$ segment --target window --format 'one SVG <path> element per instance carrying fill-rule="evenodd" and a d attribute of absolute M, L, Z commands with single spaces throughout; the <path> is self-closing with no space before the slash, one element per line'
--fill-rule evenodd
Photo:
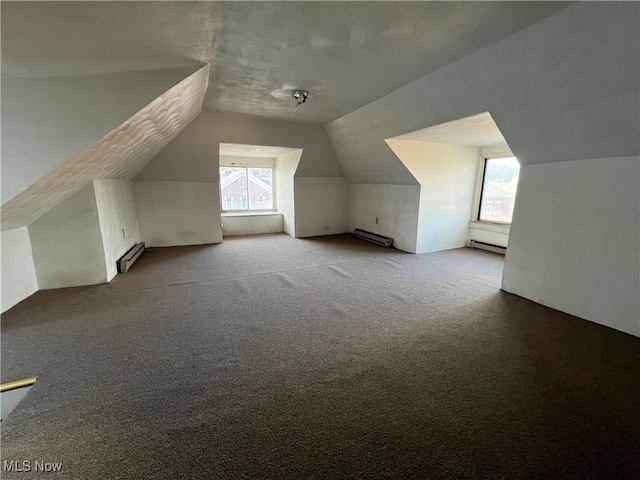
<path fill-rule="evenodd" d="M 503 158 L 486 158 L 484 165 L 484 173 L 483 177 L 478 220 L 482 221 L 498 223 L 511 223 L 520 167 L 516 157 L 505 157 Z"/>
<path fill-rule="evenodd" d="M 223 211 L 237 211 L 270 210 L 274 210 L 273 168 L 267 167 L 232 167 L 222 166 L 220 169 L 221 195 L 223 200 Z M 227 200 L 230 197 L 240 200 L 234 203 Z"/>

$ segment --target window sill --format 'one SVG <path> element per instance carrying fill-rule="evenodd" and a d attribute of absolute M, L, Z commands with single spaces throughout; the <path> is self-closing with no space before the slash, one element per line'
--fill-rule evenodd
<path fill-rule="evenodd" d="M 276 211 L 248 211 L 246 212 L 222 212 L 221 215 L 223 217 L 242 217 L 263 216 L 268 216 L 283 215 Z"/>
<path fill-rule="evenodd" d="M 508 234 L 510 231 L 510 224 L 503 224 L 495 223 L 480 221 L 472 221 L 469 223 L 469 227 L 474 229 L 490 231 L 500 233 L 504 233 Z"/>

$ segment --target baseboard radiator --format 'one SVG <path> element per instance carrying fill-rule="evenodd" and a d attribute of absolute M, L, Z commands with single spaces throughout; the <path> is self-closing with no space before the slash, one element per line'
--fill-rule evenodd
<path fill-rule="evenodd" d="M 145 242 L 141 242 L 132 247 L 126 254 L 117 261 L 118 273 L 125 273 L 129 270 L 131 266 L 139 257 L 145 250 Z"/>
<path fill-rule="evenodd" d="M 482 250 L 502 255 L 506 255 L 506 247 L 499 246 L 475 240 L 470 240 L 470 247 L 474 249 Z"/>
<path fill-rule="evenodd" d="M 355 229 L 353 233 L 354 237 L 361 239 L 386 247 L 391 247 L 393 243 L 393 238 L 387 237 L 374 233 L 359 229 Z"/>

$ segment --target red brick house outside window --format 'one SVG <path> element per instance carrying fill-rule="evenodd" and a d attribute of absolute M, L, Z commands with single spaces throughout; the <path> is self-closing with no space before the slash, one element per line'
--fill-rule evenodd
<path fill-rule="evenodd" d="M 227 211 L 270 210 L 274 210 L 273 195 L 273 168 L 237 167 L 220 167 L 221 194 L 222 210 Z"/>

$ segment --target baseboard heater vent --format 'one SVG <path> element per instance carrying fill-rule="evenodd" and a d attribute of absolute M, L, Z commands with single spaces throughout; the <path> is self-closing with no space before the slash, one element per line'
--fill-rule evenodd
<path fill-rule="evenodd" d="M 133 247 L 122 257 L 117 261 L 117 265 L 119 273 L 125 273 L 129 270 L 131 266 L 145 250 L 145 242 L 140 242 Z"/>
<path fill-rule="evenodd" d="M 392 238 L 387 237 L 374 233 L 366 231 L 359 229 L 355 229 L 352 236 L 386 247 L 391 247 L 393 242 Z"/>
<path fill-rule="evenodd" d="M 499 246 L 483 242 L 481 242 L 474 240 L 470 240 L 470 247 L 474 249 L 482 250 L 502 255 L 506 255 L 506 247 Z"/>

